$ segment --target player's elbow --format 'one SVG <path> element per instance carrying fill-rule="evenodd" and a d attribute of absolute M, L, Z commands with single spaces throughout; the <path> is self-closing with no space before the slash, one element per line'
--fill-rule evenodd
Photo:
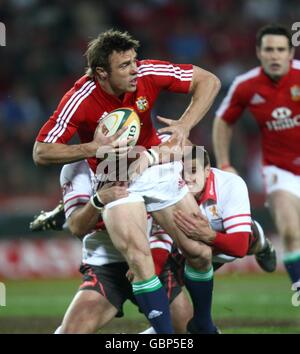
<path fill-rule="evenodd" d="M 79 238 L 79 239 L 83 239 L 83 238 L 87 233 L 87 232 L 86 228 L 81 226 L 80 224 L 75 222 L 71 220 L 68 220 L 68 225 L 69 229 L 73 235 Z"/>
<path fill-rule="evenodd" d="M 36 166 L 44 166 L 49 164 L 49 163 L 46 158 L 46 148 L 44 143 L 36 142 L 35 143 L 33 149 L 33 160 Z"/>
<path fill-rule="evenodd" d="M 210 71 L 204 70 L 194 65 L 193 84 L 190 90 L 196 92 L 198 88 L 199 92 L 199 93 L 203 94 L 203 90 L 210 93 L 210 95 L 215 96 L 216 96 L 219 91 L 221 87 L 221 82 L 219 78 L 214 74 Z"/>
<path fill-rule="evenodd" d="M 211 73 L 209 73 L 208 78 L 209 82 L 210 80 L 211 85 L 213 88 L 215 92 L 219 92 L 221 88 L 221 82 L 219 78 L 215 75 Z"/>

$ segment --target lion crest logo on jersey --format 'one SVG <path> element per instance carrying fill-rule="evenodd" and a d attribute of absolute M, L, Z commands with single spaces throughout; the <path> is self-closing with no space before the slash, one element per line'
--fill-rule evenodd
<path fill-rule="evenodd" d="M 292 100 L 298 102 L 296 101 L 300 101 L 300 86 L 296 85 L 295 85 L 290 88 L 291 96 Z"/>
<path fill-rule="evenodd" d="M 136 103 L 136 106 L 139 112 L 144 112 L 148 110 L 149 108 L 149 103 L 146 97 L 145 96 L 142 96 L 138 97 L 135 103 Z"/>
<path fill-rule="evenodd" d="M 219 218 L 218 211 L 217 212 L 217 207 L 216 205 L 212 205 L 212 206 L 208 208 L 208 209 L 212 216 L 212 218 Z"/>

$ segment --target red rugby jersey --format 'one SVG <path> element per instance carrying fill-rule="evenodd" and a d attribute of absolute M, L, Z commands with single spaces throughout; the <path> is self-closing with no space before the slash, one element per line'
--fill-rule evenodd
<path fill-rule="evenodd" d="M 137 144 L 145 146 L 147 148 L 160 144 L 160 140 L 151 120 L 151 110 L 160 91 L 165 90 L 180 93 L 188 93 L 192 78 L 193 69 L 191 64 L 173 64 L 169 62 L 153 60 L 145 60 L 137 62 L 138 70 L 137 88 L 135 92 L 125 94 L 122 100 L 103 91 L 97 80 L 84 76 L 79 79 L 75 84 L 73 88 L 64 95 L 55 112 L 44 125 L 41 129 L 36 140 L 40 142 L 66 144 L 77 131 L 82 144 L 92 141 L 95 130 L 100 119 L 108 113 L 120 107 L 131 107 L 136 111 L 140 118 L 142 127 L 139 139 Z M 91 167 L 95 172 L 97 163 L 96 157 L 88 160 Z"/>
<path fill-rule="evenodd" d="M 294 60 L 291 64 L 289 72 L 277 82 L 273 82 L 264 72 L 261 67 L 255 68 L 242 75 L 236 77 L 231 86 L 227 94 L 216 113 L 219 116 L 227 122 L 232 124 L 239 119 L 244 109 L 248 108 L 258 123 L 262 136 L 262 141 L 263 163 L 266 165 L 273 165 L 300 175 L 300 61 Z"/>

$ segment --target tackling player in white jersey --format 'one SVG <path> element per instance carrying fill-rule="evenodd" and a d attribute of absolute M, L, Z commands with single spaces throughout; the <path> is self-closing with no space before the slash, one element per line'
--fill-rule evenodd
<path fill-rule="evenodd" d="M 202 272 L 200 276 L 196 274 L 185 264 L 184 283 L 189 282 L 189 277 L 199 282 L 199 287 L 202 287 L 202 292 L 199 296 L 199 302 L 193 302 L 195 312 L 199 313 L 188 324 L 187 329 L 189 333 L 211 333 L 210 326 L 213 322 L 211 316 L 211 307 L 213 288 L 213 272 L 223 264 L 248 255 L 254 254 L 258 263 L 262 269 L 268 272 L 273 272 L 276 268 L 276 253 L 270 241 L 266 238 L 260 225 L 251 219 L 250 205 L 247 187 L 242 178 L 232 173 L 222 171 L 211 167 L 208 153 L 204 150 L 204 164 L 196 153 L 196 147 L 194 146 L 190 155 L 186 157 L 185 162 L 186 171 L 192 171 L 185 174 L 184 178 L 190 190 L 194 194 L 199 206 L 199 213 L 191 215 L 181 212 L 174 213 L 175 222 L 186 235 L 199 243 L 202 259 Z M 145 333 L 151 334 L 155 333 L 151 327 Z M 158 235 L 164 231 L 157 230 Z M 216 327 L 214 333 L 218 333 Z"/>
<path fill-rule="evenodd" d="M 250 208 L 247 187 L 241 178 L 233 174 L 210 168 L 209 156 L 205 150 L 204 155 L 204 168 L 196 159 L 195 146 L 192 151 L 192 156 L 185 160 L 192 165 L 189 170 L 193 172 L 184 176 L 188 185 L 194 192 L 195 197 L 198 202 L 201 213 L 191 216 L 181 213 L 175 214 L 178 225 L 192 238 L 198 241 L 201 246 L 203 261 L 203 277 L 198 280 L 204 287 L 201 305 L 202 316 L 198 317 L 211 322 L 210 313 L 212 290 L 212 261 L 215 270 L 225 263 L 248 254 L 255 254 L 258 263 L 265 271 L 272 272 L 276 267 L 276 255 L 270 241 L 266 239 L 259 224 L 251 221 Z M 68 165 L 64 168 L 62 176 L 69 170 L 74 174 L 61 181 L 66 193 L 64 200 L 65 204 L 66 216 L 70 221 L 72 231 L 72 212 L 88 201 L 92 191 L 90 183 L 92 177 L 86 164 L 82 162 Z M 122 261 L 118 252 L 114 249 L 106 232 L 102 230 L 84 237 L 84 261 L 90 265 L 100 265 L 100 270 L 104 268 L 106 263 Z M 151 230 L 150 242 L 157 274 L 161 274 L 163 268 L 171 250 L 172 240 L 157 224 Z M 191 317 L 189 304 L 179 296 L 170 308 L 175 318 L 174 326 L 179 333 L 184 328 L 178 324 L 183 324 Z M 87 281 L 94 283 L 92 290 L 100 289 L 95 281 L 97 275 L 93 274 L 90 268 L 82 267 L 82 271 L 86 273 Z M 188 328 L 190 332 L 208 332 L 205 321 L 201 326 L 190 323 Z M 117 280 L 108 272 L 104 273 L 112 284 Z M 47 214 L 47 220 L 53 221 L 56 212 Z M 38 227 L 38 218 L 32 223 L 32 228 Z M 129 268 L 123 263 L 123 284 L 124 282 L 124 270 Z M 191 277 L 195 276 L 187 267 L 186 271 Z M 183 319 L 181 311 L 184 306 L 186 310 Z M 74 232 L 80 234 L 86 232 L 86 229 Z M 78 314 L 73 311 L 75 317 L 73 323 L 77 323 L 76 318 Z M 41 224 L 45 224 L 45 219 L 41 213 L 42 220 Z M 104 232 L 104 238 L 97 238 Z M 84 229 L 87 223 L 83 220 Z M 155 333 L 152 329 L 147 333 Z M 75 212 L 74 219 L 78 222 Z M 120 298 L 122 304 L 125 298 Z M 199 309 L 199 304 L 194 304 Z M 98 313 L 94 316 L 98 319 Z"/>
<path fill-rule="evenodd" d="M 98 183 L 86 161 L 81 161 L 66 165 L 62 169 L 60 181 L 63 190 L 65 215 L 69 228 L 73 234 L 83 239 L 83 251 L 80 271 L 83 275 L 83 282 L 68 309 L 65 315 L 61 326 L 56 333 L 94 333 L 115 317 L 122 316 L 123 303 L 128 299 L 136 303 L 130 282 L 127 278 L 128 266 L 123 256 L 115 248 L 105 228 L 101 215 L 101 209 L 94 205 L 94 196 L 96 192 L 105 205 L 106 204 L 128 196 L 127 187 L 123 185 L 107 186 L 98 189 Z M 178 333 L 184 333 L 188 321 L 192 315 L 191 305 L 175 279 L 168 264 L 160 274 L 160 280 L 165 286 L 171 306 L 171 313 L 174 324 L 174 330 Z M 162 238 L 160 242 L 156 238 L 152 244 L 152 248 L 164 249 L 170 251 L 168 243 Z M 151 228 L 151 220 L 148 227 Z"/>
<path fill-rule="evenodd" d="M 276 254 L 269 240 L 265 238 L 262 228 L 255 222 L 254 227 L 257 231 L 253 233 L 249 198 L 246 184 L 240 177 L 234 174 L 211 168 L 208 153 L 204 150 L 204 162 L 199 160 L 194 145 L 191 155 L 186 157 L 185 164 L 191 165 L 186 170 L 191 172 L 183 176 L 188 186 L 193 193 L 199 206 L 199 212 L 191 215 L 180 211 L 174 213 L 175 222 L 178 226 L 187 236 L 201 244 L 202 268 L 202 273 L 196 274 L 185 264 L 185 284 L 191 279 L 196 280 L 202 285 L 201 301 L 195 303 L 193 300 L 194 312 L 198 312 L 188 324 L 188 332 L 193 333 L 207 333 L 209 326 L 213 322 L 211 318 L 211 307 L 213 288 L 213 256 L 218 257 L 214 260 L 223 262 L 224 258 L 223 254 L 233 257 L 244 257 L 248 253 L 255 252 L 257 260 L 262 268 L 267 271 L 274 271 L 276 267 Z"/>

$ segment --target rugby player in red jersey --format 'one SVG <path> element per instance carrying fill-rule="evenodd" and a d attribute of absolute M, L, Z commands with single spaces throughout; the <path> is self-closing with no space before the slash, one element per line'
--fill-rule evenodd
<path fill-rule="evenodd" d="M 294 54 L 290 33 L 286 28 L 279 25 L 268 25 L 258 31 L 256 52 L 261 65 L 237 77 L 233 82 L 225 98 L 216 113 L 213 131 L 213 141 L 218 167 L 228 171 L 235 171 L 230 163 L 229 150 L 233 126 L 247 107 L 252 114 L 260 127 L 263 159 L 263 175 L 266 189 L 268 205 L 284 246 L 284 263 L 293 283 L 299 282 L 300 276 L 300 140 L 300 61 L 293 60 Z"/>
<path fill-rule="evenodd" d="M 220 81 L 212 74 L 191 64 L 176 64 L 155 60 L 146 60 L 138 61 L 136 52 L 139 43 L 128 34 L 110 30 L 101 34 L 90 43 L 86 53 L 88 64 L 87 74 L 77 81 L 74 87 L 66 93 L 54 114 L 42 128 L 37 137 L 33 153 L 34 161 L 38 164 L 64 163 L 87 159 L 93 171 L 96 172 L 97 164 L 96 155 L 100 146 L 105 143 L 101 129 L 97 129 L 98 122 L 110 111 L 125 106 L 133 108 L 140 116 L 142 127 L 138 144 L 150 150 L 144 151 L 140 159 L 142 165 L 146 162 L 149 167 L 129 185 L 127 197 L 106 205 L 103 216 L 107 229 L 115 247 L 122 253 L 134 275 L 132 286 L 137 302 L 158 333 L 172 333 L 172 329 L 167 296 L 155 273 L 147 236 L 147 211 L 151 212 L 154 218 L 158 219 L 159 223 L 176 241 L 178 245 L 185 254 L 189 264 L 196 272 L 201 260 L 195 254 L 194 241 L 187 238 L 173 221 L 173 211 L 179 209 L 190 212 L 197 211 L 197 205 L 192 195 L 188 194 L 188 188 L 180 183 L 182 165 L 180 161 L 164 163 L 163 156 L 154 148 L 162 143 L 151 122 L 151 110 L 159 94 L 163 90 L 180 93 L 191 94 L 192 100 L 178 121 L 160 118 L 168 127 L 160 129 L 161 133 L 168 132 L 172 133 L 170 141 L 181 147 L 189 135 L 190 130 L 202 119 L 210 107 L 220 87 Z M 77 131 L 82 144 L 67 145 L 68 142 Z M 197 281 L 189 290 L 193 298 L 197 299 Z M 101 208 L 102 202 L 96 194 L 92 200 L 96 206 Z M 214 325 L 210 322 L 208 330 L 215 331 Z M 126 223 L 117 222 L 125 219 Z"/>

